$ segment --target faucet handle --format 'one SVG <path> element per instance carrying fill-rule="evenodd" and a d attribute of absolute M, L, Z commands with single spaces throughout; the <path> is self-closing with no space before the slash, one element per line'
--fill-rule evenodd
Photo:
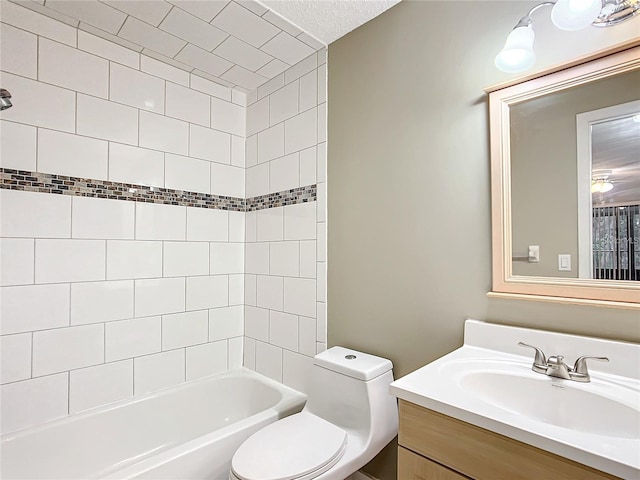
<path fill-rule="evenodd" d="M 532 368 L 533 371 L 539 373 L 546 373 L 547 367 L 547 360 L 545 355 L 543 351 L 539 348 L 532 345 L 526 344 L 522 342 L 518 342 L 518 346 L 520 346 L 535 349 L 535 356 Z"/>
<path fill-rule="evenodd" d="M 587 360 L 595 360 L 608 362 L 610 360 L 606 357 L 588 356 L 582 356 L 577 359 L 572 370 L 572 374 L 583 375 L 589 379 L 589 375 L 587 365 Z"/>

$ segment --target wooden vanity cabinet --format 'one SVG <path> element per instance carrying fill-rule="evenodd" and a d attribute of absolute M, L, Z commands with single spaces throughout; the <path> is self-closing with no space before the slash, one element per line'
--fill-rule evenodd
<path fill-rule="evenodd" d="M 616 477 L 526 444 L 408 402 L 400 399 L 399 404 L 400 415 L 398 463 L 398 480 L 461 480 L 465 479 L 492 480 L 541 480 L 545 479 L 564 480 L 574 480 L 617 479 Z"/>

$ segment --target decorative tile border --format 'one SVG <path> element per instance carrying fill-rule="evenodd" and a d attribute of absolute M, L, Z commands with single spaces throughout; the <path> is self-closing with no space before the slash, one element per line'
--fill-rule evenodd
<path fill-rule="evenodd" d="M 43 173 L 0 168 L 0 189 L 7 189 L 25 191 L 120 200 L 216 209 L 242 212 L 259 210 L 300 203 L 316 201 L 317 185 L 312 185 L 247 199 L 141 185 L 90 179 Z"/>

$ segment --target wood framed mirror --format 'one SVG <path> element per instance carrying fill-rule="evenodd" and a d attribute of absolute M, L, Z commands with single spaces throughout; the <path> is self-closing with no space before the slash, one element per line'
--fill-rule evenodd
<path fill-rule="evenodd" d="M 489 88 L 492 209 L 493 282 L 489 296 L 620 307 L 640 310 L 640 107 L 640 47 L 636 41 L 510 84 Z"/>

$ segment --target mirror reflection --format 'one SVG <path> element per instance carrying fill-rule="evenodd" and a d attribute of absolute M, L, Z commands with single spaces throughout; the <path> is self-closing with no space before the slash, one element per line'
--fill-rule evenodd
<path fill-rule="evenodd" d="M 514 276 L 585 278 L 640 281 L 640 71 L 636 70 L 510 105 L 511 209 L 512 271 Z"/>

